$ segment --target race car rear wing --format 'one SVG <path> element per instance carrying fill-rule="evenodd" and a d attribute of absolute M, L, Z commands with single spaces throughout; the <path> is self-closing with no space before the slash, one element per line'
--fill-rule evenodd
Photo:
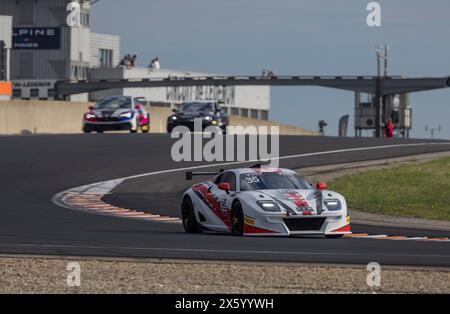
<path fill-rule="evenodd" d="M 218 172 L 192 172 L 190 171 L 186 172 L 186 180 L 190 181 L 191 180 L 192 180 L 194 176 L 215 176 L 225 171 L 222 169 Z"/>
<path fill-rule="evenodd" d="M 262 160 L 260 161 L 256 164 L 250 166 L 250 168 L 262 168 L 262 167 L 270 165 L 272 160 L 270 159 L 266 160 Z"/>

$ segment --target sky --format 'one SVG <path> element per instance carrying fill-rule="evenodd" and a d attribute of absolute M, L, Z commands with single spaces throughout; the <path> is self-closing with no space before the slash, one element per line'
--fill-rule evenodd
<path fill-rule="evenodd" d="M 390 44 L 390 59 L 389 74 L 411 77 L 441 77 L 450 75 L 450 0 L 381 0 L 381 27 L 371 29 L 366 22 L 368 12 L 365 7 L 373 0 L 128 0 L 102 0 L 93 6 L 92 19 L 92 30 L 96 32 L 121 35 L 121 55 L 128 53 L 138 54 L 138 66 L 147 66 L 153 57 L 159 56 L 162 67 L 194 71 L 246 75 L 259 75 L 263 69 L 271 69 L 278 75 L 374 75 L 376 71 L 375 45 L 386 43 Z M 351 117 L 349 136 L 353 135 L 353 108 L 354 97 L 351 92 L 315 87 L 272 87 L 270 120 L 317 130 L 317 122 L 322 119 L 328 122 L 327 135 L 337 135 L 338 118 L 348 113 Z M 442 127 L 442 131 L 434 136 L 450 139 L 450 89 L 412 94 L 413 120 L 412 138 L 430 138 L 430 133 L 425 131 L 425 126 Z"/>

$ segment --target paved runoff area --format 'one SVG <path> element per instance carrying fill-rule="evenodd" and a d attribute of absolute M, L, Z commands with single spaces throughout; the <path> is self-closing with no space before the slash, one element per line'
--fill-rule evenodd
<path fill-rule="evenodd" d="M 428 268 L 417 269 L 405 268 L 384 268 L 381 264 L 380 286 L 369 287 L 366 280 L 372 276 L 365 266 L 337 266 L 293 264 L 203 262 L 164 260 L 126 260 L 40 257 L 2 256 L 0 260 L 0 293 L 193 293 L 197 294 L 214 293 L 254 293 L 258 294 L 271 293 L 450 293 L 450 269 Z M 67 277 L 72 278 L 67 269 L 68 263 L 77 262 L 80 267 L 80 286 L 68 286 Z"/>

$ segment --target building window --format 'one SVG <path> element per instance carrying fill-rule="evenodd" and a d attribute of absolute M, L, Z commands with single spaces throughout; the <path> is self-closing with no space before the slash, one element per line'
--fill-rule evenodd
<path fill-rule="evenodd" d="M 244 117 L 248 117 L 249 111 L 248 109 L 241 108 L 241 116 Z"/>
<path fill-rule="evenodd" d="M 84 66 L 78 65 L 72 65 L 71 68 L 71 79 L 76 80 L 86 80 L 88 76 L 88 74 L 89 68 Z"/>
<path fill-rule="evenodd" d="M 22 90 L 20 89 L 13 89 L 13 93 L 12 97 L 15 98 L 19 99 L 22 98 Z"/>
<path fill-rule="evenodd" d="M 250 117 L 254 119 L 258 119 L 258 110 L 256 110 L 252 109 L 250 112 Z"/>
<path fill-rule="evenodd" d="M 268 111 L 264 110 L 261 110 L 260 112 L 260 116 L 261 120 L 266 120 L 267 122 L 268 118 Z"/>
<path fill-rule="evenodd" d="M 231 115 L 237 115 L 235 116 L 239 115 L 239 109 L 237 108 L 231 108 Z"/>
<path fill-rule="evenodd" d="M 48 99 L 54 99 L 56 94 L 55 89 L 49 89 L 48 92 Z"/>
<path fill-rule="evenodd" d="M 103 68 L 112 68 L 113 66 L 113 50 L 109 49 L 100 49 L 100 67 Z"/>
<path fill-rule="evenodd" d="M 31 89 L 30 92 L 30 98 L 39 98 L 39 89 Z"/>

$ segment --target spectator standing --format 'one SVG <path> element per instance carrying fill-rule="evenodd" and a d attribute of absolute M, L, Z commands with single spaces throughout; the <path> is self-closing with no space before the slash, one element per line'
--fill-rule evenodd
<path fill-rule="evenodd" d="M 158 57 L 156 57 L 153 62 L 153 64 L 152 68 L 155 70 L 160 70 L 160 62 Z"/>
<path fill-rule="evenodd" d="M 392 121 L 392 119 L 390 119 L 386 125 L 385 128 L 385 137 L 388 138 L 393 138 L 394 136 L 394 125 Z"/>
<path fill-rule="evenodd" d="M 133 55 L 130 60 L 130 65 L 131 67 L 135 67 L 137 58 L 137 55 Z"/>

